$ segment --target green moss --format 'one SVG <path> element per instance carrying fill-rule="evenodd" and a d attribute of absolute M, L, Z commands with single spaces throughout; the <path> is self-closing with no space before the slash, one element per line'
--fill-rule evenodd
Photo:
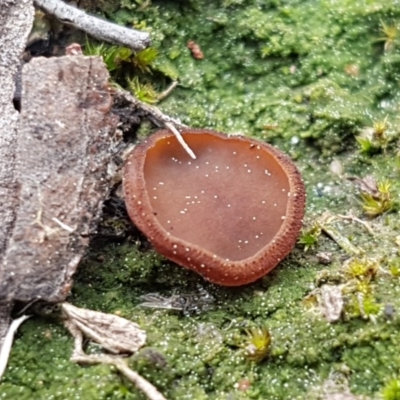
<path fill-rule="evenodd" d="M 394 52 L 388 54 L 384 52 L 382 43 L 375 41 L 381 34 L 381 21 L 397 12 L 395 5 L 375 3 L 361 7 L 343 1 L 333 7 L 329 2 L 318 2 L 317 14 L 313 0 L 302 4 L 291 2 L 284 4 L 269 2 L 260 4 L 252 1 L 226 4 L 225 8 L 200 1 L 186 3 L 157 3 L 132 16 L 131 23 L 138 24 L 145 19 L 146 25 L 152 27 L 156 47 L 162 49 L 157 63 L 161 71 L 180 81 L 181 87 L 162 104 L 165 110 L 183 117 L 189 125 L 208 126 L 231 132 L 243 132 L 250 135 L 264 136 L 263 126 L 272 122 L 278 128 L 269 136 L 290 138 L 298 135 L 313 142 L 328 153 L 343 151 L 342 141 L 352 137 L 360 126 L 368 122 L 366 112 L 380 116 L 380 100 L 384 103 L 385 111 L 395 114 L 395 108 L 386 102 L 387 98 L 398 95 L 395 86 L 387 81 L 387 64 L 396 63 Z M 205 60 L 194 60 L 185 45 L 188 40 L 195 40 L 201 47 L 205 55 Z M 200 24 L 192 24 L 194 12 Z M 186 110 L 182 116 L 182 106 Z"/>
<path fill-rule="evenodd" d="M 95 366 L 92 370 L 80 367 L 68 361 L 73 344 L 66 331 L 58 325 L 44 320 L 37 319 L 26 322 L 20 330 L 19 337 L 16 341 L 12 356 L 13 361 L 8 370 L 8 378 L 3 380 L 1 384 L 1 399 L 47 399 L 51 398 L 58 399 L 70 399 L 82 397 L 90 399 L 106 398 L 111 395 L 115 398 L 126 398 L 122 396 L 124 384 L 119 377 L 106 366 Z"/>
<path fill-rule="evenodd" d="M 396 379 L 394 379 L 387 383 L 383 391 L 383 400 L 399 400 L 400 398 L 400 382 Z"/>
<path fill-rule="evenodd" d="M 395 37 L 388 49 L 382 28 L 400 24 L 400 10 L 396 0 L 379 1 L 228 0 L 213 3 L 205 0 L 136 2 L 125 1 L 98 2 L 96 11 L 117 22 L 152 31 L 153 45 L 160 52 L 151 65 L 157 90 L 167 86 L 170 79 L 179 79 L 179 86 L 160 105 L 161 109 L 193 126 L 215 128 L 228 133 L 239 132 L 272 142 L 294 158 L 304 177 L 308 194 L 306 220 L 311 227 L 324 211 L 341 214 L 352 213 L 363 219 L 363 212 L 357 189 L 345 177 L 372 175 L 378 181 L 391 182 L 390 197 L 398 205 L 400 190 L 398 146 L 399 116 L 400 47 Z M 348 314 L 334 325 L 326 322 L 321 315 L 304 306 L 303 300 L 317 285 L 343 283 L 342 265 L 348 255 L 323 233 L 314 241 L 305 240 L 277 268 L 258 282 L 242 288 L 218 287 L 157 255 L 136 231 L 130 238 L 113 242 L 98 238 L 93 241 L 87 257 L 80 267 L 70 301 L 79 306 L 121 315 L 139 323 L 148 333 L 148 346 L 130 359 L 131 366 L 152 382 L 170 399 L 303 399 L 320 387 L 339 366 L 346 371 L 351 392 L 375 398 L 382 394 L 389 399 L 396 398 L 399 368 L 400 288 L 398 269 L 400 220 L 397 207 L 392 213 L 377 216 L 371 223 L 373 236 L 362 225 L 338 220 L 333 228 L 368 256 L 378 260 L 378 271 L 363 300 L 363 310 L 370 318 L 361 318 L 359 303 L 354 304 L 355 319 Z M 104 366 L 79 367 L 68 361 L 72 348 L 72 340 L 60 324 L 34 317 L 23 325 L 17 338 L 8 369 L 0 385 L 0 399 L 28 398 L 47 399 L 143 399 L 142 395 L 112 369 Z M 387 119 L 393 135 L 383 152 L 361 154 L 355 137 L 373 122 Z M 268 356 L 258 365 L 247 360 L 243 351 L 243 331 L 254 326 L 267 326 L 272 338 Z M 139 307 L 141 295 L 155 293 L 181 302 L 183 311 Z M 206 56 L 203 60 L 194 59 L 186 46 L 188 39 L 197 42 Z M 340 176 L 331 171 L 329 165 L 334 160 L 340 162 L 344 173 Z M 127 223 L 114 218 L 107 223 L 124 232 Z M 319 252 L 331 253 L 331 265 L 320 264 Z M 150 127 L 142 125 L 140 135 L 147 135 Z"/>

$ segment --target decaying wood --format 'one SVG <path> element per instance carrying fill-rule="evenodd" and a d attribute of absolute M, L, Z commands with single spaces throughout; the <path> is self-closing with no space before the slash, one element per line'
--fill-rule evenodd
<path fill-rule="evenodd" d="M 136 51 L 142 50 L 150 45 L 150 36 L 148 33 L 123 27 L 101 19 L 91 16 L 76 8 L 68 5 L 59 0 L 34 0 L 35 5 L 40 8 L 46 13 L 54 16 L 62 23 L 79 29 L 100 40 L 126 46 Z"/>
<path fill-rule="evenodd" d="M 15 77 L 19 69 L 21 56 L 32 25 L 34 12 L 32 0 L 2 0 L 0 8 L 0 123 L 0 266 L 2 261 L 5 248 L 7 243 L 14 219 L 17 202 L 15 177 L 14 176 L 16 143 L 19 114 L 13 106 L 13 99 L 15 88 Z M 10 314 L 12 306 L 11 302 L 0 302 L 0 349 L 2 344 L 2 339 L 7 331 L 10 320 Z"/>
<path fill-rule="evenodd" d="M 16 160 L 16 173 L 18 184 L 19 207 L 0 271 L 0 301 L 29 301 L 36 298 L 55 303 L 64 300 L 72 284 L 72 276 L 88 244 L 88 236 L 93 230 L 100 215 L 102 204 L 109 190 L 110 176 L 108 172 L 117 120 L 110 112 L 112 101 L 108 86 L 108 73 L 101 59 L 97 57 L 68 56 L 50 59 L 36 58 L 24 66 L 20 126 L 18 137 Z"/>

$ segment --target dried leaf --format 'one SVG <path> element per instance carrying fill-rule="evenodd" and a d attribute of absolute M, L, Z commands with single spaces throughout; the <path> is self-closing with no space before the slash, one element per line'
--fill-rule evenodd
<path fill-rule="evenodd" d="M 68 303 L 63 302 L 62 309 L 68 325 L 72 326 L 82 332 L 85 337 L 99 344 L 104 348 L 109 351 L 116 354 L 123 353 L 134 353 L 145 344 L 146 338 L 146 332 L 141 329 L 137 324 L 126 319 L 118 316 L 76 307 Z"/>

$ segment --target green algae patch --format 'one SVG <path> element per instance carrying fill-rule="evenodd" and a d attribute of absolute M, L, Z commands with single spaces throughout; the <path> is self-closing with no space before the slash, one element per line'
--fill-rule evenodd
<path fill-rule="evenodd" d="M 256 283 L 240 288 L 224 288 L 207 283 L 200 277 L 162 258 L 137 231 L 127 229 L 127 219 L 105 219 L 102 227 L 129 234 L 110 240 L 95 237 L 86 259 L 80 267 L 70 300 L 76 306 L 117 314 L 138 323 L 148 334 L 147 346 L 129 359 L 130 366 L 151 382 L 169 399 L 321 399 L 326 393 L 326 383 L 339 376 L 352 393 L 372 398 L 395 398 L 399 379 L 400 240 L 399 233 L 400 166 L 398 160 L 400 122 L 398 117 L 400 41 L 394 28 L 400 24 L 399 1 L 289 1 L 227 0 L 213 4 L 204 0 L 183 2 L 163 1 L 143 2 L 123 1 L 99 2 L 97 11 L 117 22 L 151 31 L 157 56 L 152 63 L 153 74 L 145 76 L 160 92 L 177 79 L 180 85 L 159 105 L 162 110 L 191 126 L 210 127 L 229 133 L 241 133 L 272 142 L 294 158 L 303 175 L 308 194 L 305 227 L 310 228 L 326 210 L 333 215 L 352 215 L 365 222 L 368 227 L 353 220 L 335 219 L 328 228 L 360 251 L 359 259 L 372 259 L 378 271 L 367 284 L 343 295 L 345 304 L 336 323 L 328 322 L 317 304 L 304 304 L 308 294 L 324 285 L 348 285 L 352 279 L 362 280 L 344 271 L 344 263 L 353 256 L 323 230 L 308 248 L 301 241 L 291 254 L 272 272 Z M 28 398 L 47 399 L 140 399 L 145 398 L 131 385 L 108 366 L 81 367 L 68 362 L 74 343 L 59 321 L 35 317 L 25 323 L 18 333 L 8 369 L 0 385 L 0 399 Z M 390 181 L 393 206 L 373 218 L 366 215 L 359 189 L 353 182 L 369 175 L 376 181 Z M 355 137 L 384 119 L 389 125 L 394 139 L 374 152 L 363 152 Z M 262 359 L 250 360 L 246 353 L 249 338 L 246 332 L 266 328 L 271 336 L 268 352 Z M 189 40 L 196 41 L 204 54 L 204 59 L 195 59 L 186 45 Z M 142 126 L 140 136 L 146 136 L 150 127 Z"/>
<path fill-rule="evenodd" d="M 389 51 L 385 51 L 385 34 L 382 30 L 382 20 L 391 26 L 396 24 L 396 2 L 354 4 L 345 1 L 269 2 L 246 1 L 214 4 L 204 1 L 186 2 L 153 2 L 151 6 L 143 7 L 137 6 L 134 13 L 123 8 L 108 16 L 120 22 L 147 27 L 153 34 L 154 46 L 160 50 L 154 67 L 171 79 L 178 79 L 179 87 L 162 105 L 163 110 L 179 117 L 191 126 L 210 127 L 231 133 L 238 132 L 262 137 L 265 133 L 264 127 L 274 126 L 268 136 L 290 138 L 300 135 L 328 153 L 343 151 L 343 142 L 357 132 L 357 128 L 376 114 L 395 113 L 398 93 L 396 83 L 397 70 L 396 37 Z M 194 59 L 186 45 L 189 40 L 195 41 L 204 52 L 204 60 Z"/>

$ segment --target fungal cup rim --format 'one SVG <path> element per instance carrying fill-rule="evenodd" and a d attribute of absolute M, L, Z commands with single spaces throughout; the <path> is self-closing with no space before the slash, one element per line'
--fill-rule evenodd
<path fill-rule="evenodd" d="M 175 136 L 168 130 L 160 130 L 135 147 L 128 156 L 125 167 L 123 180 L 125 196 L 129 216 L 138 227 L 149 239 L 155 249 L 171 260 L 184 267 L 196 271 L 206 279 L 212 282 L 228 286 L 237 286 L 252 282 L 269 272 L 291 251 L 295 244 L 301 229 L 305 206 L 305 190 L 303 181 L 296 166 L 283 152 L 267 143 L 240 135 L 231 136 L 208 129 L 185 129 L 181 131 L 183 137 L 188 133 L 208 134 L 217 136 L 226 140 L 235 139 L 258 145 L 270 153 L 283 170 L 288 178 L 289 188 L 292 195 L 288 198 L 285 217 L 273 240 L 251 256 L 241 260 L 228 261 L 206 249 L 200 247 L 183 239 L 168 233 L 152 212 L 145 212 L 143 217 L 143 208 L 131 204 L 129 197 L 135 192 L 140 198 L 141 205 L 147 202 L 150 206 L 150 197 L 146 189 L 144 170 L 147 150 L 156 146 L 158 139 Z M 179 257 L 174 256 L 171 251 L 173 245 L 191 249 L 184 254 L 192 260 L 192 265 L 184 265 Z M 226 269 L 227 273 L 220 273 L 221 265 Z M 258 269 L 256 264 L 264 264 Z"/>

